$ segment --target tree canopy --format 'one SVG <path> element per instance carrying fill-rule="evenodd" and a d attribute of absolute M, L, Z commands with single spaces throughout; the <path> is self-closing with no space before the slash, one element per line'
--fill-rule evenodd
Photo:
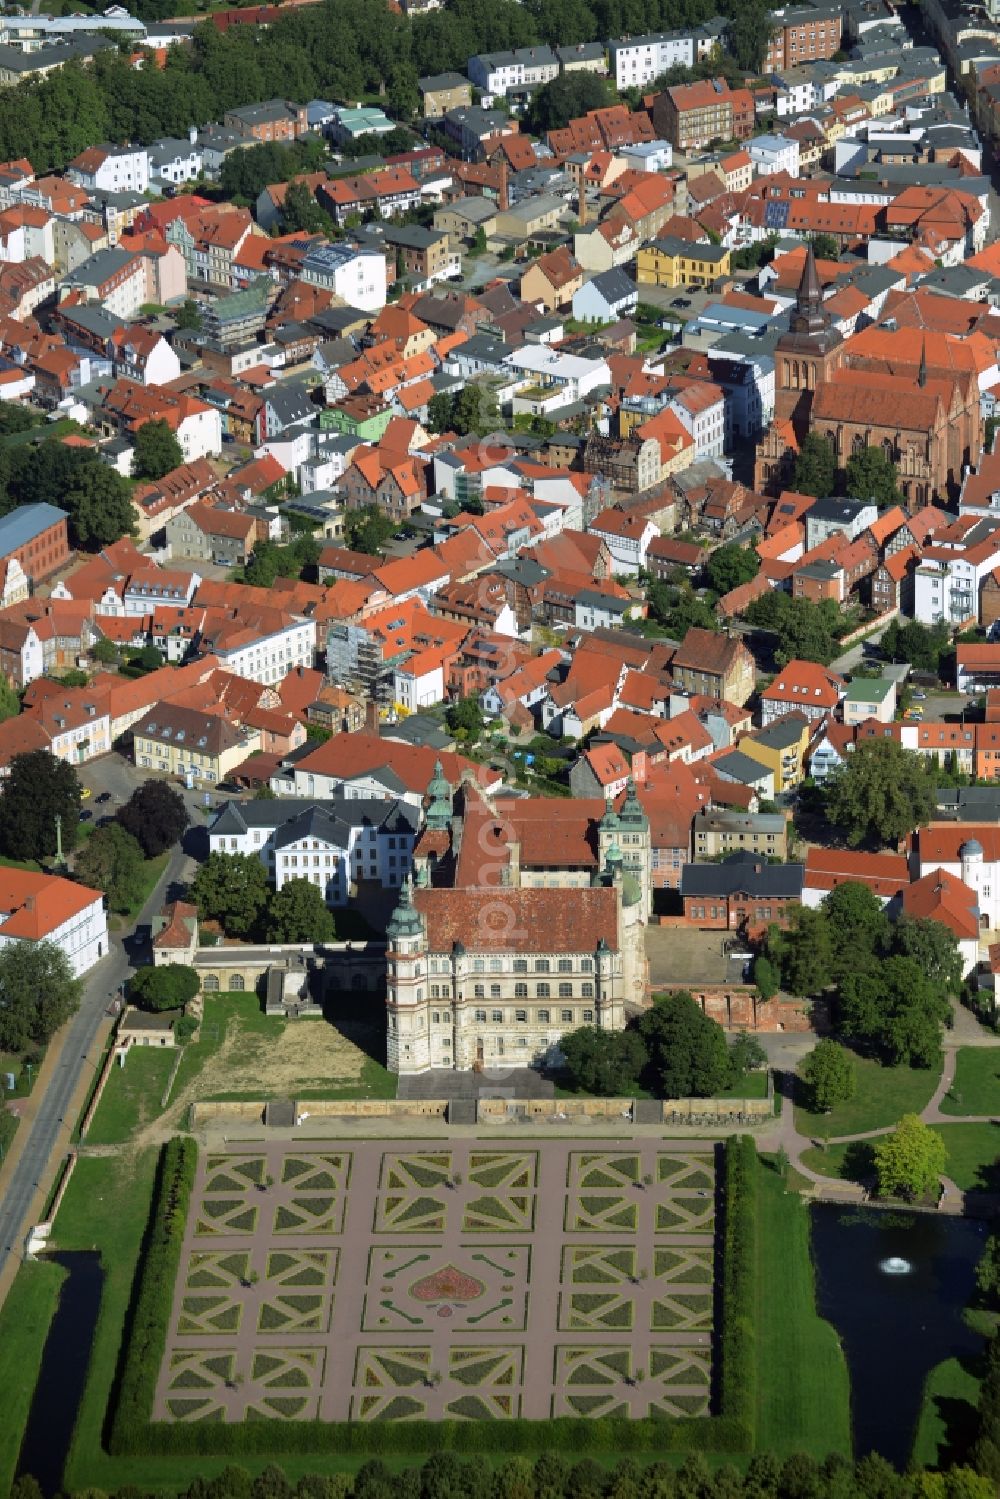
<path fill-rule="evenodd" d="M 820 497 L 833 495 L 836 476 L 836 458 L 832 444 L 819 433 L 809 433 L 804 438 L 795 462 L 793 486 L 798 493 Z"/>
<path fill-rule="evenodd" d="M 34 445 L 28 444 L 0 451 L 0 514 L 5 514 L 24 503 L 45 502 L 67 512 L 70 541 L 74 546 L 92 549 L 112 543 L 132 531 L 135 520 L 128 482 L 100 459 L 92 448 L 73 448 L 51 438 Z"/>
<path fill-rule="evenodd" d="M 189 818 L 183 795 L 165 781 L 149 779 L 134 791 L 129 799 L 118 811 L 117 820 L 139 843 L 146 858 L 156 857 L 181 839 L 189 823 Z"/>
<path fill-rule="evenodd" d="M 637 1087 L 648 1059 L 647 1049 L 639 1033 L 631 1028 L 618 1032 L 605 1031 L 592 1026 L 586 1026 L 562 1036 L 560 1044 L 567 1070 L 576 1086 L 586 1092 L 600 1096 L 629 1096 Z"/>
<path fill-rule="evenodd" d="M 450 704 L 446 711 L 446 720 L 449 730 L 454 734 L 468 740 L 477 740 L 483 731 L 485 720 L 477 698 L 473 696 L 468 696 Z"/>
<path fill-rule="evenodd" d="M 435 432 L 453 431 L 460 435 L 476 434 L 482 436 L 492 432 L 502 425 L 495 393 L 484 383 L 470 382 L 454 393 L 443 392 L 433 396 L 428 404 L 428 427 Z"/>
<path fill-rule="evenodd" d="M 142 1009 L 160 1012 L 184 1007 L 199 993 L 200 981 L 194 969 L 182 964 L 166 964 L 141 968 L 131 979 L 129 985 L 129 1000 Z"/>
<path fill-rule="evenodd" d="M 830 822 L 843 832 L 849 845 L 895 846 L 916 828 L 925 825 L 933 814 L 935 803 L 935 781 L 932 773 L 920 757 L 892 739 L 881 739 L 859 741 L 854 751 L 826 780 L 823 793 L 826 814 Z"/>
<path fill-rule="evenodd" d="M 904 621 L 894 618 L 883 633 L 879 644 L 883 655 L 892 661 L 906 662 L 918 670 L 939 672 L 942 656 L 951 649 L 950 627 L 943 621 L 929 627 L 914 620 Z"/>
<path fill-rule="evenodd" d="M 846 466 L 846 489 L 848 495 L 862 500 L 873 501 L 882 508 L 903 503 L 903 495 L 898 485 L 896 468 L 890 457 L 880 448 L 865 447 L 851 457 Z"/>
<path fill-rule="evenodd" d="M 757 552 L 751 547 L 744 547 L 734 543 L 726 543 L 711 553 L 705 567 L 708 584 L 720 595 L 724 594 L 756 577 L 761 565 Z"/>
<path fill-rule="evenodd" d="M 770 7 L 764 0 L 746 0 L 731 13 L 725 29 L 724 38 L 727 50 L 740 68 L 752 73 L 758 73 L 763 65 L 771 35 L 774 29 Z"/>
<path fill-rule="evenodd" d="M 939 1132 L 926 1125 L 916 1114 L 903 1115 L 894 1131 L 875 1142 L 873 1156 L 880 1195 L 912 1199 L 936 1193 L 947 1162 L 945 1141 Z"/>
<path fill-rule="evenodd" d="M 158 480 L 184 462 L 183 450 L 176 436 L 165 419 L 145 421 L 139 428 L 134 438 L 133 474 L 137 479 Z"/>
<path fill-rule="evenodd" d="M 856 1089 L 856 1068 L 853 1056 L 846 1048 L 830 1038 L 822 1038 L 802 1062 L 801 1072 L 806 1084 L 812 1109 L 817 1112 L 824 1112 L 853 1097 Z"/>
<path fill-rule="evenodd" d="M 191 887 L 191 897 L 196 904 L 201 920 L 217 920 L 228 935 L 247 937 L 256 930 L 267 905 L 270 891 L 264 866 L 255 854 L 225 853 L 215 851 L 199 868 Z"/>
<path fill-rule="evenodd" d="M 351 549 L 375 556 L 380 555 L 383 547 L 395 529 L 392 521 L 373 504 L 345 514 L 344 525 L 345 544 Z"/>
<path fill-rule="evenodd" d="M 729 1084 L 731 1073 L 731 1061 L 725 1035 L 720 1025 L 705 1014 L 690 994 L 683 991 L 655 997 L 653 1007 L 640 1017 L 637 1028 L 648 1052 L 647 1074 L 658 1096 L 665 1098 L 679 1097 L 711 1097 Z"/>
<path fill-rule="evenodd" d="M 778 638 L 774 654 L 776 663 L 781 666 L 794 659 L 828 665 L 839 649 L 836 631 L 844 625 L 839 606 L 832 598 L 815 603 L 805 598 L 794 598 L 778 589 L 771 589 L 752 601 L 743 613 L 751 624 L 774 632 Z"/>
<path fill-rule="evenodd" d="M 35 942 L 14 942 L 0 949 L 0 1049 L 20 1053 L 47 1042 L 55 1032 L 78 1008 L 82 986 L 73 976 L 69 961 L 62 949 L 50 940 Z"/>
<path fill-rule="evenodd" d="M 76 877 L 84 884 L 104 891 L 112 911 L 125 912 L 130 907 L 144 863 L 143 851 L 135 837 L 116 821 L 96 828 L 76 856 L 74 870 Z"/>
<path fill-rule="evenodd" d="M 68 854 L 74 847 L 78 838 L 81 786 L 75 770 L 68 764 L 52 755 L 48 750 L 40 749 L 13 757 L 0 797 L 0 849 L 6 857 L 21 860 L 38 860 L 52 857 L 57 851 L 56 819 L 60 817 L 63 852 Z"/>
<path fill-rule="evenodd" d="M 606 79 L 586 71 L 571 71 L 562 73 L 535 91 L 526 114 L 526 128 L 539 136 L 550 130 L 565 128 L 571 119 L 580 118 L 592 110 L 602 108 L 614 102 L 613 90 Z"/>
<path fill-rule="evenodd" d="M 325 903 L 321 890 L 307 878 L 296 878 L 285 882 L 281 889 L 269 897 L 265 922 L 266 940 L 273 942 L 299 943 L 332 941 L 335 936 L 335 920 Z"/>
<path fill-rule="evenodd" d="M 846 977 L 840 989 L 836 1009 L 836 1030 L 860 1048 L 871 1051 L 887 1064 L 929 1068 L 940 1062 L 942 1029 L 951 1016 L 947 993 L 924 972 L 918 960 L 909 956 L 891 955 L 869 970 Z"/>

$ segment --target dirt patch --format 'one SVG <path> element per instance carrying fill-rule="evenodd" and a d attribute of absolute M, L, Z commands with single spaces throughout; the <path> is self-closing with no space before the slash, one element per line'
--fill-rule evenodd
<path fill-rule="evenodd" d="M 368 1054 L 337 1028 L 319 1018 L 284 1023 L 276 1020 L 273 1033 L 246 1032 L 233 1017 L 218 1050 L 209 1057 L 200 1071 L 171 1099 L 168 1109 L 136 1136 L 136 1145 L 153 1143 L 170 1136 L 179 1127 L 190 1103 L 222 1095 L 243 1094 L 251 1098 L 295 1098 L 307 1090 L 346 1088 L 358 1082 Z"/>

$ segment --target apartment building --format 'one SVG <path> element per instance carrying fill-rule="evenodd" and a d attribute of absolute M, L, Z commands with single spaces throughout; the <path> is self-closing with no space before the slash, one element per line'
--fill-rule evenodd
<path fill-rule="evenodd" d="M 763 70 L 767 72 L 832 58 L 841 49 L 843 32 L 843 12 L 839 7 L 804 5 L 780 9 L 771 13 L 773 31 L 768 43 Z"/>

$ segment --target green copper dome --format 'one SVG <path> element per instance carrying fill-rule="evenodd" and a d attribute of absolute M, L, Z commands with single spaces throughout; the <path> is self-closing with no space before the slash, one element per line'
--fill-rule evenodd
<path fill-rule="evenodd" d="M 616 832 L 620 826 L 620 819 L 615 811 L 612 797 L 608 795 L 605 801 L 605 811 L 600 822 L 600 828 L 602 832 Z"/>
<path fill-rule="evenodd" d="M 412 903 L 412 880 L 408 877 L 401 886 L 399 900 L 386 928 L 387 936 L 392 939 L 415 937 L 421 936 L 423 931 L 422 920 Z"/>
<path fill-rule="evenodd" d="M 619 816 L 619 822 L 622 829 L 639 830 L 645 830 L 648 826 L 648 820 L 636 793 L 634 780 L 629 776 L 626 786 L 626 795 Z"/>
<path fill-rule="evenodd" d="M 426 813 L 426 826 L 431 829 L 445 829 L 449 826 L 452 815 L 452 792 L 450 784 L 444 776 L 440 760 L 435 763 L 434 775 L 428 785 L 427 792 L 429 803 Z"/>

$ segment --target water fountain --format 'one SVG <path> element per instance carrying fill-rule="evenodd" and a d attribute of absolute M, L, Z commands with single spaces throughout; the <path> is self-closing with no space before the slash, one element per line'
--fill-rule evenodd
<path fill-rule="evenodd" d="M 911 1273 L 913 1266 L 910 1260 L 894 1255 L 879 1261 L 878 1269 L 884 1274 L 891 1275 L 905 1275 Z"/>

